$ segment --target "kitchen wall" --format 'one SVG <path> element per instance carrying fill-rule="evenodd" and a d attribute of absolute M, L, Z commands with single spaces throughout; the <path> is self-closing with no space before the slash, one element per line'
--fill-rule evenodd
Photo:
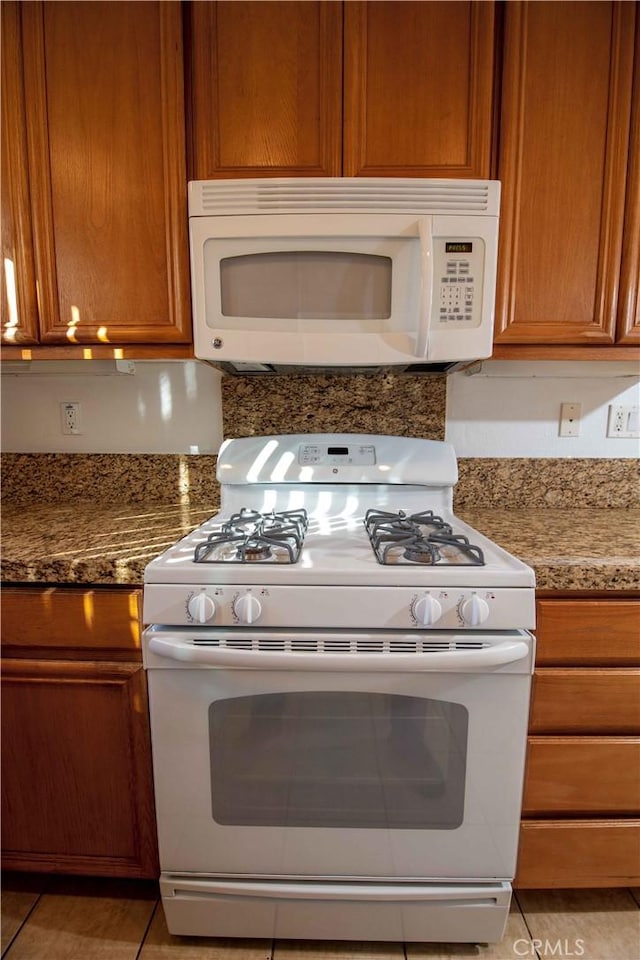
<path fill-rule="evenodd" d="M 640 454 L 640 441 L 605 437 L 609 404 L 640 404 L 640 371 L 631 363 L 481 362 L 471 375 L 461 372 L 447 376 L 390 375 L 250 377 L 222 378 L 216 370 L 197 362 L 135 362 L 132 374 L 117 372 L 113 361 L 52 363 L 48 361 L 15 368 L 12 364 L 2 366 L 2 448 L 8 452 L 215 454 L 223 437 L 222 412 L 224 406 L 224 435 L 337 430 L 394 433 L 451 440 L 460 458 L 548 457 L 553 458 L 637 458 Z M 577 402 L 583 405 L 579 437 L 558 437 L 559 410 L 562 402 Z M 60 403 L 67 401 L 81 403 L 81 436 L 61 435 Z"/>
<path fill-rule="evenodd" d="M 216 453 L 222 440 L 220 373 L 209 366 L 195 361 L 122 363 L 122 369 L 133 372 L 119 372 L 114 361 L 41 362 L 2 364 L 1 399 L 2 448 L 5 452 L 114 453 L 160 453 L 203 454 Z M 62 435 L 60 403 L 80 402 L 80 435 L 68 436 Z"/>

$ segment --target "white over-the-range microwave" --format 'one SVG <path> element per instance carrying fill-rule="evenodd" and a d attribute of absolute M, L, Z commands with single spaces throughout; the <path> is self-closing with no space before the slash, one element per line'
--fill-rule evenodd
<path fill-rule="evenodd" d="M 500 185 L 498 181 L 371 178 L 294 178 L 194 181 L 188 185 L 195 354 L 198 358 L 240 370 L 266 370 L 284 367 L 346 368 L 361 367 L 438 368 L 457 362 L 485 358 L 491 355 L 495 297 Z"/>

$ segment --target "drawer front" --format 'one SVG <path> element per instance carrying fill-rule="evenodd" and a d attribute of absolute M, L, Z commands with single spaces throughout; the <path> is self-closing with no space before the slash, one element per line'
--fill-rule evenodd
<path fill-rule="evenodd" d="M 2 592 L 2 616 L 1 633 L 4 655 L 16 658 L 33 657 L 40 659 L 96 659 L 137 661 L 141 659 L 141 590 L 123 590 L 91 588 L 20 588 L 5 588 Z"/>
<path fill-rule="evenodd" d="M 640 820 L 556 820 L 546 821 L 532 820 L 521 823 L 518 864 L 514 886 L 522 888 L 593 887 L 633 886 L 640 884 Z"/>
<path fill-rule="evenodd" d="M 527 771 L 522 814 L 532 816 L 543 814 L 597 814 L 640 815 L 640 738 L 588 737 L 529 737 Z"/>
<path fill-rule="evenodd" d="M 640 670 L 629 668 L 566 668 L 540 668 L 535 671 L 530 722 L 530 733 L 632 734 L 640 734 Z"/>
<path fill-rule="evenodd" d="M 616 599 L 599 600 L 539 599 L 536 604 L 537 622 L 536 636 L 537 640 L 536 662 L 541 665 L 563 665 L 640 666 L 640 599 Z"/>

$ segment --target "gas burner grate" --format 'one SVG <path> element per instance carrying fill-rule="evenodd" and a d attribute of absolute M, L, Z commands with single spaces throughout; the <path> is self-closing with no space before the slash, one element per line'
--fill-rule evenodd
<path fill-rule="evenodd" d="M 364 523 L 377 560 L 382 565 L 396 564 L 456 565 L 485 565 L 484 556 L 481 548 L 471 543 L 464 535 L 454 534 L 451 525 L 431 511 L 409 514 L 402 510 L 392 513 L 371 508 L 366 512 Z"/>
<path fill-rule="evenodd" d="M 205 540 L 195 546 L 194 561 L 198 563 L 296 563 L 299 558 L 308 524 L 307 512 L 303 509 L 288 511 L 262 513 L 243 507 L 239 513 L 234 514 Z"/>

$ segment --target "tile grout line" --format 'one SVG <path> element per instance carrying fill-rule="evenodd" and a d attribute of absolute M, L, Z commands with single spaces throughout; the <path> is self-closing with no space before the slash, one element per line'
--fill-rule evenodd
<path fill-rule="evenodd" d="M 519 897 L 517 891 L 513 891 L 513 896 L 515 900 L 527 931 L 528 932 L 531 944 L 533 945 L 533 935 L 525 912 L 520 903 Z M 534 947 L 537 960 L 541 960 L 541 957 L 536 947 L 535 949 Z"/>
<path fill-rule="evenodd" d="M 150 917 L 140 941 L 134 960 L 139 960 L 143 948 L 155 916 L 160 904 L 160 898 L 156 898 L 153 910 L 151 912 Z"/>
<path fill-rule="evenodd" d="M 41 891 L 37 896 L 34 902 L 18 928 L 6 946 L 2 953 L 2 958 L 7 957 L 14 944 L 39 902 L 42 896 L 45 891 Z"/>

